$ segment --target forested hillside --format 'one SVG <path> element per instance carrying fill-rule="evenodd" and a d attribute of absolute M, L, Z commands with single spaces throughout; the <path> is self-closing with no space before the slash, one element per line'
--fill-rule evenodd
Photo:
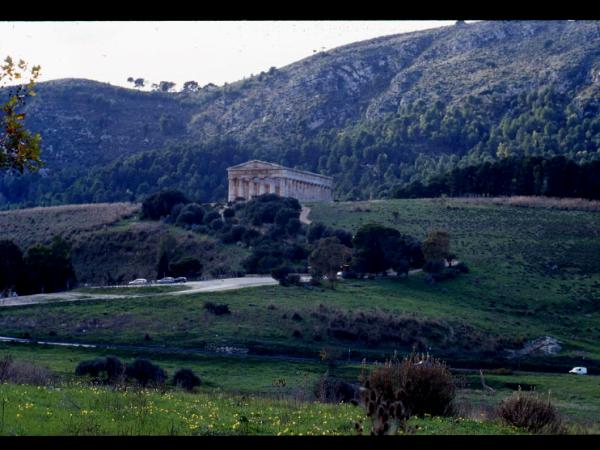
<path fill-rule="evenodd" d="M 343 200 L 384 197 L 413 181 L 427 182 L 433 177 L 455 169 L 510 157 L 563 155 L 579 164 L 600 159 L 600 22 L 588 21 L 483 22 L 377 38 L 322 52 L 285 67 L 271 69 L 241 81 L 220 87 L 209 85 L 196 92 L 140 92 L 85 80 L 61 80 L 41 84 L 27 111 L 28 126 L 43 136 L 42 154 L 47 167 L 38 175 L 0 177 L 0 207 L 64 203 L 139 200 L 156 187 L 181 189 L 193 199 L 203 202 L 226 198 L 226 167 L 250 159 L 263 159 L 334 176 L 336 197 Z"/>

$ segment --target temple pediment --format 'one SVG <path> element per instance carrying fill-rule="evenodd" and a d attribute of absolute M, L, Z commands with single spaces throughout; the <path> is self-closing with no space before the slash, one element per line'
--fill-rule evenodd
<path fill-rule="evenodd" d="M 252 160 L 240 164 L 235 166 L 230 167 L 226 170 L 266 170 L 281 169 L 285 169 L 283 166 L 273 163 L 266 162 L 258 160 Z"/>

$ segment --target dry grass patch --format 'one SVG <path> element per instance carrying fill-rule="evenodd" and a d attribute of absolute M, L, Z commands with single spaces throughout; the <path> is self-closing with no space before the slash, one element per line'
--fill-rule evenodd
<path fill-rule="evenodd" d="M 535 196 L 514 196 L 510 197 L 485 197 L 463 198 L 453 198 L 452 202 L 460 202 L 479 205 L 502 205 L 522 207 L 532 207 L 565 210 L 574 210 L 593 211 L 600 212 L 600 201 L 580 198 L 562 198 Z"/>

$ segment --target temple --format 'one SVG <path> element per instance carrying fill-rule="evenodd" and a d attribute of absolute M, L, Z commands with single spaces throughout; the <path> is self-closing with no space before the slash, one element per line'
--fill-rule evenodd
<path fill-rule="evenodd" d="M 332 201 L 332 178 L 318 174 L 286 167 L 276 164 L 257 160 L 253 160 L 227 168 L 229 182 L 228 201 L 239 199 L 249 200 L 253 197 L 267 193 L 274 193 L 281 196 L 293 197 L 301 201 Z"/>

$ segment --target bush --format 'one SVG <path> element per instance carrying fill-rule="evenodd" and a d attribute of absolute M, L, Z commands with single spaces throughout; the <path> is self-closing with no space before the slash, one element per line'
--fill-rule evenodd
<path fill-rule="evenodd" d="M 292 270 L 293 269 L 288 266 L 283 265 L 273 269 L 272 268 L 271 275 L 274 279 L 278 281 L 281 286 L 288 286 L 289 284 L 288 280 L 288 276 Z"/>
<path fill-rule="evenodd" d="M 41 366 L 25 361 L 15 361 L 10 355 L 6 355 L 0 359 L 0 383 L 9 382 L 17 384 L 44 385 L 47 385 L 55 381 L 55 376 L 47 367 Z"/>
<path fill-rule="evenodd" d="M 109 356 L 108 357 L 82 361 L 78 364 L 75 370 L 75 374 L 79 376 L 89 375 L 99 381 L 106 383 L 115 382 L 123 375 L 124 371 L 123 365 L 119 359 L 115 357 Z"/>
<path fill-rule="evenodd" d="M 196 376 L 192 370 L 184 368 L 185 369 L 180 369 L 174 374 L 173 379 L 173 385 L 181 387 L 188 391 L 192 391 L 195 387 L 201 384 L 200 378 Z"/>
<path fill-rule="evenodd" d="M 461 273 L 469 273 L 469 269 L 467 265 L 465 263 L 461 262 L 452 267 L 457 270 Z"/>
<path fill-rule="evenodd" d="M 423 271 L 424 271 L 431 274 L 439 274 L 444 270 L 445 266 L 445 265 L 443 261 L 427 261 L 423 267 Z"/>
<path fill-rule="evenodd" d="M 210 228 L 216 231 L 221 230 L 224 226 L 225 225 L 222 219 L 218 218 L 216 218 L 210 222 Z"/>
<path fill-rule="evenodd" d="M 212 221 L 216 220 L 221 218 L 221 216 L 219 213 L 219 212 L 213 210 L 205 214 L 204 218 L 204 222 L 206 225 L 210 225 Z"/>
<path fill-rule="evenodd" d="M 518 391 L 510 397 L 503 400 L 498 407 L 498 414 L 505 423 L 521 428 L 533 433 L 548 434 L 559 434 L 564 432 L 564 427 L 561 418 L 549 399 L 543 399 L 536 394 L 532 393 L 525 393 Z"/>
<path fill-rule="evenodd" d="M 127 364 L 125 371 L 125 375 L 129 378 L 135 379 L 141 386 L 145 387 L 148 385 L 162 385 L 165 381 L 167 377 L 166 373 L 163 369 L 147 360 L 143 359 L 137 359 L 131 364 Z"/>
<path fill-rule="evenodd" d="M 180 203 L 185 204 L 189 203 L 189 201 L 182 192 L 174 190 L 168 190 L 156 193 L 148 197 L 142 204 L 142 210 L 141 219 L 159 220 L 162 217 L 169 216 L 174 206 Z"/>
<path fill-rule="evenodd" d="M 190 257 L 186 257 L 174 263 L 171 263 L 169 267 L 171 275 L 175 277 L 179 277 L 182 276 L 192 278 L 201 276 L 203 268 L 202 263 L 198 259 Z"/>
<path fill-rule="evenodd" d="M 176 219 L 176 225 L 198 225 L 203 223 L 204 213 L 204 209 L 199 205 L 195 203 L 191 203 L 182 207 Z M 172 213 L 175 214 L 175 207 Z"/>
<path fill-rule="evenodd" d="M 204 303 L 204 308 L 211 313 L 217 315 L 221 315 L 230 314 L 231 312 L 227 304 L 216 304 L 212 302 L 209 301 Z"/>
<path fill-rule="evenodd" d="M 329 403 L 341 403 L 339 402 L 349 403 L 358 399 L 358 391 L 357 386 L 351 384 L 345 381 L 337 379 L 327 373 L 320 377 L 315 384 L 313 390 L 314 395 L 320 402 Z"/>
<path fill-rule="evenodd" d="M 412 353 L 399 362 L 393 361 L 372 370 L 364 386 L 376 394 L 374 395 L 384 401 L 400 401 L 406 417 L 415 416 L 423 416 L 427 414 L 435 416 L 448 416 L 454 413 L 455 386 L 450 371 L 442 361 L 427 355 Z"/>

